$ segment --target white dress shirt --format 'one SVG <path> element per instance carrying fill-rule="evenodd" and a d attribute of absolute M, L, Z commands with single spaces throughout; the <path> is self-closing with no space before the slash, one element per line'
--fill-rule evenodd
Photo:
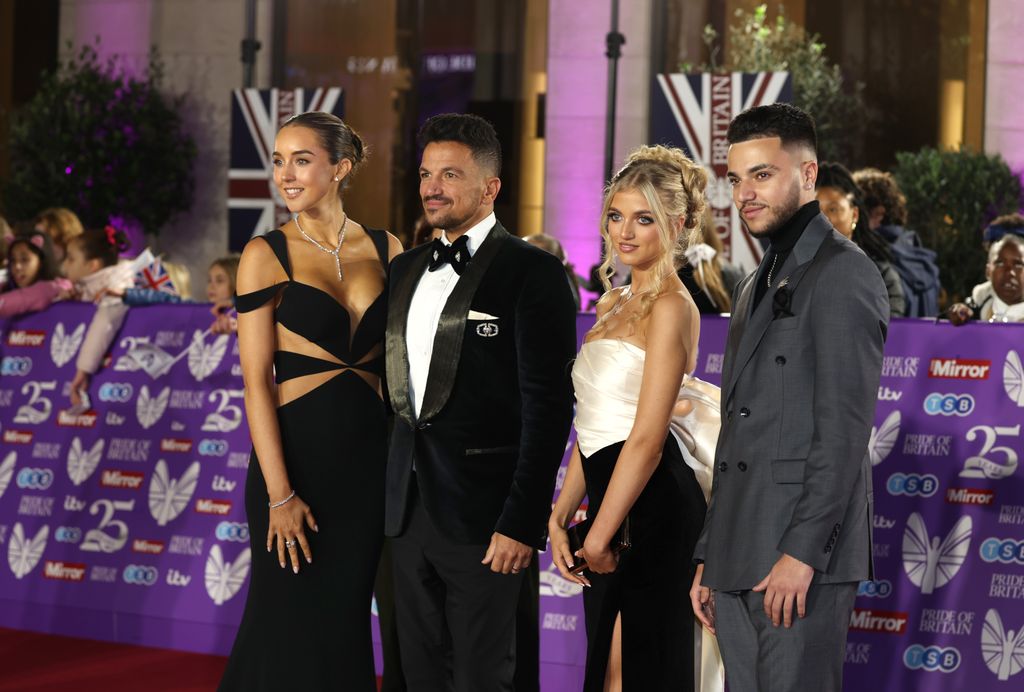
<path fill-rule="evenodd" d="M 424 392 L 426 388 L 436 331 L 441 314 L 460 277 L 450 264 L 444 264 L 432 273 L 426 268 L 416 287 L 410 303 L 406 329 L 406 341 L 409 363 L 409 394 L 416 416 L 420 414 Z M 468 253 L 473 256 L 496 223 L 496 218 L 493 212 L 466 232 Z M 440 240 L 447 245 L 452 245 L 443 232 Z"/>

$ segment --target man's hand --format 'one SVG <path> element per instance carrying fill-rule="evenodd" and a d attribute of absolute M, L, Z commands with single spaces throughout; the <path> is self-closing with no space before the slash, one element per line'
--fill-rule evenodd
<path fill-rule="evenodd" d="M 764 592 L 764 611 L 776 627 L 782 622 L 788 629 L 793 623 L 792 611 L 795 604 L 798 617 L 803 618 L 806 613 L 806 596 L 813 577 L 814 571 L 812 567 L 784 553 L 766 577 L 752 589 L 756 592 Z"/>
<path fill-rule="evenodd" d="M 716 634 L 715 621 L 714 596 L 710 588 L 702 586 L 702 579 L 704 564 L 702 563 L 697 565 L 695 576 L 690 592 L 691 604 L 695 616 L 711 634 Z"/>
<path fill-rule="evenodd" d="M 529 565 L 533 555 L 532 547 L 496 532 L 494 532 L 484 558 L 482 564 L 489 565 L 492 572 L 504 574 L 515 573 Z"/>

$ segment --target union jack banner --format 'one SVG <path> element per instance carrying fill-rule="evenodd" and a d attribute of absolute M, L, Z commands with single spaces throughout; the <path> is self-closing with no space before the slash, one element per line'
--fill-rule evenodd
<path fill-rule="evenodd" d="M 726 259 L 746 271 L 752 271 L 758 264 L 763 253 L 760 243 L 751 237 L 743 227 L 733 202 L 731 189 L 727 177 L 729 146 L 726 137 L 729 124 L 733 117 L 748 108 L 780 101 L 787 102 L 792 98 L 791 76 L 785 72 L 735 73 L 658 74 L 656 88 L 652 90 L 651 123 L 651 141 L 678 146 L 686 150 L 693 160 L 703 164 L 710 174 L 707 194 L 714 221 L 715 231 L 721 240 Z"/>
<path fill-rule="evenodd" d="M 342 87 L 310 89 L 239 89 L 232 92 L 231 136 L 228 203 L 229 211 L 229 247 L 231 251 L 240 251 L 249 239 L 279 226 L 291 218 L 286 206 L 273 184 L 272 155 L 276 133 L 280 125 L 293 115 L 309 111 L 325 111 L 343 117 L 344 97 Z"/>

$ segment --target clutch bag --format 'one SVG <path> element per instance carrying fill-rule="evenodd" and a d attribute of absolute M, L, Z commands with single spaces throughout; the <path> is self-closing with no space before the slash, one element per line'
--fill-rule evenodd
<path fill-rule="evenodd" d="M 576 554 L 583 546 L 587 535 L 592 525 L 592 520 L 589 518 L 570 527 L 567 532 L 574 565 L 570 572 L 574 574 L 578 574 L 585 570 L 587 566 L 585 559 Z M 610 546 L 613 553 L 618 556 L 629 548 L 631 544 L 630 533 L 630 519 L 628 515 L 611 539 Z"/>

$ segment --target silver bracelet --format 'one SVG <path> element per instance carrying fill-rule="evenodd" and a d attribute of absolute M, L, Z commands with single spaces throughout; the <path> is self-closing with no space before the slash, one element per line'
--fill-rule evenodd
<path fill-rule="evenodd" d="M 278 502 L 274 503 L 268 502 L 268 507 L 271 509 L 277 508 L 283 506 L 295 497 L 295 491 L 293 490 L 286 498 Z"/>

